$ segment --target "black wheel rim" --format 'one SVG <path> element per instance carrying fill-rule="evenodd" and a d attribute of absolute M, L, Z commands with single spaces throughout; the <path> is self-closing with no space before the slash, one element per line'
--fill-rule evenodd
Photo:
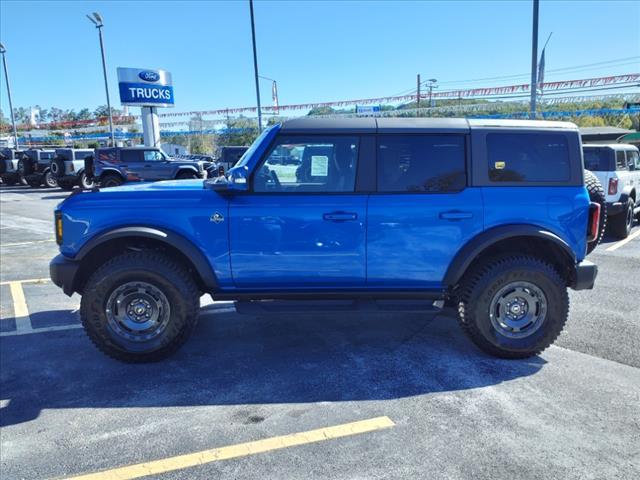
<path fill-rule="evenodd" d="M 116 288 L 111 294 L 106 303 L 105 312 L 109 325 L 113 332 L 124 339 L 135 342 L 144 342 L 152 340 L 162 334 L 169 322 L 170 316 L 170 305 L 164 293 L 154 285 L 144 282 L 128 282 Z"/>
<path fill-rule="evenodd" d="M 542 325 L 546 318 L 548 306 L 546 297 L 541 289 L 532 283 L 522 281 L 509 283 L 498 291 L 493 297 L 490 306 L 490 316 L 491 324 L 497 332 L 506 337 L 517 339 L 528 337 L 536 332 Z"/>
<path fill-rule="evenodd" d="M 45 183 L 50 187 L 55 187 L 57 186 L 57 182 L 54 176 L 49 172 L 45 175 Z"/>

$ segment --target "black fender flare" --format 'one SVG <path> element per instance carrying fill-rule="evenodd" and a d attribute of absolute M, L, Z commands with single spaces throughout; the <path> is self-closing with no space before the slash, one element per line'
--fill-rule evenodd
<path fill-rule="evenodd" d="M 627 203 L 629 198 L 632 196 L 632 192 L 636 193 L 635 192 L 635 186 L 632 186 L 629 185 L 625 186 L 620 196 L 619 202 L 623 204 L 623 205 Z M 639 201 L 638 200 L 637 196 L 633 198 L 635 198 L 635 202 Z"/>
<path fill-rule="evenodd" d="M 103 167 L 99 178 L 102 179 L 102 177 L 106 174 L 110 173 L 114 173 L 118 175 L 121 179 L 126 182 L 127 179 L 122 174 L 117 168 L 111 167 Z"/>
<path fill-rule="evenodd" d="M 180 172 L 185 171 L 192 171 L 197 174 L 200 174 L 200 170 L 196 167 L 191 165 L 181 165 L 179 166 L 178 166 L 175 172 L 174 177 L 178 175 Z"/>
<path fill-rule="evenodd" d="M 83 258 L 97 247 L 104 243 L 118 238 L 133 237 L 140 237 L 153 239 L 159 241 L 177 249 L 190 260 L 203 282 L 205 287 L 210 291 L 216 290 L 218 283 L 212 268 L 203 252 L 190 241 L 183 236 L 170 230 L 140 225 L 134 225 L 112 229 L 95 236 L 83 245 L 74 258 L 74 261 L 81 262 Z"/>
<path fill-rule="evenodd" d="M 528 236 L 550 241 L 559 247 L 566 255 L 568 260 L 574 265 L 576 264 L 576 258 L 575 254 L 569 245 L 561 238 L 555 234 L 549 231 L 534 225 L 518 224 L 498 226 L 482 232 L 465 244 L 458 252 L 450 264 L 444 277 L 443 284 L 449 288 L 457 284 L 473 261 L 485 250 L 492 245 L 500 241 L 510 238 Z"/>

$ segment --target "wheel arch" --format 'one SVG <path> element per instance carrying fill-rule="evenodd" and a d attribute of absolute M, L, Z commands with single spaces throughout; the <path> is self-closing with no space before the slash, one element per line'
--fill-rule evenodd
<path fill-rule="evenodd" d="M 115 174 L 119 176 L 123 181 L 127 181 L 124 175 L 117 168 L 109 167 L 103 167 L 99 177 L 101 180 L 105 175 L 110 174 Z"/>
<path fill-rule="evenodd" d="M 170 230 L 140 225 L 121 227 L 99 234 L 88 241 L 79 251 L 73 259 L 79 263 L 79 267 L 73 282 L 73 290 L 82 293 L 85 284 L 92 272 L 108 258 L 128 250 L 135 250 L 152 249 L 165 251 L 181 261 L 193 275 L 201 291 L 208 292 L 215 290 L 217 286 L 217 280 L 214 272 L 206 257 L 201 250 L 185 237 Z"/>
<path fill-rule="evenodd" d="M 560 275 L 571 285 L 575 280 L 575 273 L 576 257 L 570 246 L 561 238 L 552 232 L 533 225 L 504 225 L 484 231 L 465 244 L 458 252 L 449 266 L 443 281 L 444 285 L 448 287 L 455 287 L 461 280 L 469 269 L 483 258 L 501 253 L 529 253 L 540 257 L 540 251 L 544 252 L 544 257 L 556 267 Z"/>
<path fill-rule="evenodd" d="M 189 165 L 181 165 L 176 168 L 176 169 L 174 173 L 174 177 L 176 177 L 182 172 L 188 171 L 197 174 L 199 173 L 199 171 L 196 167 Z"/>

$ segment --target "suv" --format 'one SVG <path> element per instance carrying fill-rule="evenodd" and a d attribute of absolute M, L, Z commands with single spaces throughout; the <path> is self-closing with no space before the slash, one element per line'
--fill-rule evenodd
<path fill-rule="evenodd" d="M 72 190 L 74 186 L 78 185 L 85 189 L 93 187 L 91 180 L 85 171 L 85 158 L 89 157 L 93 155 L 93 150 L 88 149 L 59 148 L 55 150 L 55 156 L 50 165 L 51 172 L 56 179 L 59 187 L 65 190 Z"/>
<path fill-rule="evenodd" d="M 101 187 L 111 187 L 118 186 L 128 181 L 150 181 L 174 179 L 190 179 L 203 178 L 205 169 L 209 162 L 173 159 L 169 157 L 159 148 L 135 147 L 128 148 L 116 147 L 96 149 L 94 158 L 88 160 L 86 169 Z"/>
<path fill-rule="evenodd" d="M 590 145 L 583 145 L 585 168 L 591 170 L 596 175 L 603 186 L 606 194 L 607 211 L 609 226 L 612 234 L 620 238 L 626 238 L 629 234 L 633 225 L 634 215 L 640 222 L 640 157 L 638 148 L 632 145 L 624 144 L 616 144 L 604 145 L 596 144 Z"/>
<path fill-rule="evenodd" d="M 2 148 L 0 151 L 0 178 L 4 184 L 11 186 L 17 183 L 26 184 L 23 178 L 20 174 L 19 167 L 19 162 L 23 155 L 22 151 L 9 148 Z"/>
<path fill-rule="evenodd" d="M 126 362 L 154 361 L 168 356 L 187 340 L 197 322 L 200 295 L 208 293 L 216 300 L 235 300 L 238 311 L 346 310 L 359 308 L 440 310 L 445 304 L 455 305 L 461 327 L 481 350 L 503 358 L 523 358 L 539 353 L 557 339 L 568 317 L 568 289 L 592 289 L 598 268 L 585 259 L 587 243 L 598 235 L 599 205 L 591 202 L 584 184 L 580 137 L 576 125 L 565 122 L 402 118 L 319 119 L 307 118 L 288 121 L 265 130 L 235 167 L 225 175 L 203 181 L 165 182 L 73 194 L 55 210 L 55 230 L 60 253 L 50 264 L 51 279 L 68 295 L 81 294 L 80 318 L 90 338 L 103 353 Z M 283 146 L 300 152 L 300 164 L 294 169 L 273 160 Z"/>
<path fill-rule="evenodd" d="M 43 184 L 47 187 L 53 188 L 57 186 L 57 181 L 51 172 L 50 165 L 52 160 L 55 156 L 55 149 L 30 149 L 25 151 L 23 157 L 18 164 L 18 168 L 21 174 L 25 179 L 29 186 L 36 188 Z"/>

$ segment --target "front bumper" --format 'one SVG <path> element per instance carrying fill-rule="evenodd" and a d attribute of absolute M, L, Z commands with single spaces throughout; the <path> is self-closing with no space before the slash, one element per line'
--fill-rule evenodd
<path fill-rule="evenodd" d="M 50 277 L 53 283 L 59 287 L 70 297 L 75 291 L 75 283 L 80 264 L 79 263 L 68 258 L 63 255 L 59 254 L 50 262 Z"/>
<path fill-rule="evenodd" d="M 575 290 L 580 290 L 593 289 L 598 270 L 597 266 L 588 260 L 584 260 L 576 266 L 575 279 L 574 283 L 571 287 Z"/>

